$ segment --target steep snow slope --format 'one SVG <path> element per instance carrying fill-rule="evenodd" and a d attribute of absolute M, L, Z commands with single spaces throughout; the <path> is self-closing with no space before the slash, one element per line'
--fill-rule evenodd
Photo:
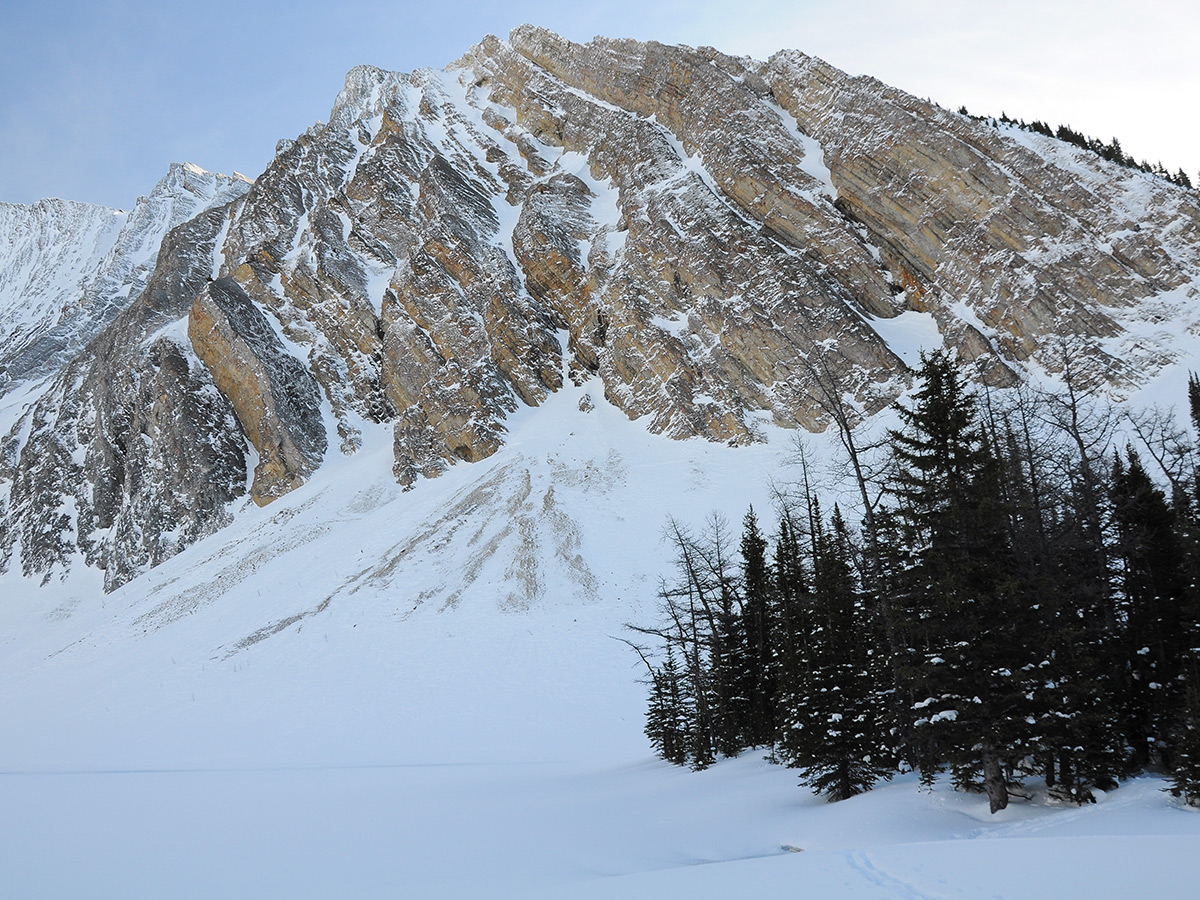
<path fill-rule="evenodd" d="M 652 435 L 595 395 L 595 380 L 554 393 L 542 408 L 515 415 L 506 446 L 491 458 L 401 491 L 391 476 L 390 435 L 364 422 L 364 450 L 322 469 L 309 483 L 265 510 L 247 503 L 227 528 L 107 596 L 87 570 L 38 591 L 9 574 L 0 581 L 7 602 L 0 606 L 0 858 L 8 897 L 554 897 L 775 896 L 1023 898 L 1033 896 L 1182 896 L 1190 878 L 1187 860 L 1200 848 L 1200 814 L 1177 807 L 1154 780 L 1134 781 L 1082 811 L 1026 802 L 990 818 L 984 801 L 939 789 L 927 795 L 909 778 L 833 807 L 795 786 L 795 774 L 748 756 L 697 775 L 652 760 L 641 732 L 643 699 L 636 659 L 620 641 L 623 621 L 646 621 L 670 549 L 657 538 L 670 513 L 695 524 L 716 508 L 738 516 L 750 501 L 769 520 L 771 478 L 788 478 L 789 436 L 768 429 L 772 442 L 740 449 Z M 817 437 L 816 458 L 832 454 L 827 437 Z"/>
<path fill-rule="evenodd" d="M 245 665 L 291 668 L 298 659 L 314 681 L 285 691 L 308 693 L 314 709 L 329 715 L 342 704 L 342 691 L 371 688 L 338 715 L 349 732 L 329 736 L 335 759 L 364 737 L 387 735 L 416 714 L 428 724 L 439 754 L 447 727 L 473 733 L 488 719 L 498 726 L 510 704 L 490 699 L 487 707 L 445 716 L 438 684 L 479 679 L 476 690 L 526 695 L 525 679 L 550 691 L 556 707 L 541 729 L 536 743 L 562 741 L 574 751 L 611 744 L 611 724 L 641 702 L 634 657 L 617 641 L 623 621 L 645 619 L 669 550 L 657 540 L 670 512 L 696 522 L 715 509 L 771 508 L 767 478 L 789 446 L 787 437 L 737 453 L 724 445 L 658 439 L 595 395 L 593 381 L 577 388 L 570 383 L 541 409 L 517 416 L 504 452 L 476 466 L 459 467 L 406 493 L 392 479 L 388 429 L 363 423 L 366 444 L 359 454 L 324 466 L 309 485 L 262 510 L 245 501 L 228 528 L 106 597 L 88 573 L 36 589 L 11 571 L 0 578 L 9 600 L 0 611 L 8 698 L 32 697 L 22 682 L 107 665 L 131 647 L 182 676 L 161 695 L 136 672 L 103 689 L 111 716 L 128 700 L 133 721 L 174 719 L 195 738 L 181 743 L 168 731 L 171 752 L 187 751 L 181 765 L 224 752 L 230 734 L 206 738 L 205 709 L 222 718 L 236 705 L 250 722 L 290 723 L 294 707 L 276 719 L 275 679 L 262 683 L 262 697 L 236 694 L 254 682 L 237 677 Z M 99 736 L 72 713 L 75 691 L 59 694 L 81 740 L 40 743 L 36 755 L 71 766 L 71 747 L 87 746 L 90 757 L 103 750 L 112 722 L 98 723 Z M 569 709 L 592 681 L 608 692 L 615 660 L 622 686 L 615 709 L 604 700 L 595 725 L 575 720 Z M 424 653 L 410 661 L 411 648 L 443 639 L 448 658 L 435 672 Z M 500 727 L 485 755 L 506 758 L 526 752 L 524 737 L 511 753 L 503 745 L 512 731 Z M 277 751 L 271 731 L 251 726 L 245 752 Z M 288 748 L 289 760 L 327 761 L 321 741 Z M 390 742 L 364 741 L 365 763 L 397 752 Z M 404 755 L 424 758 L 422 728 L 414 728 Z M 30 706 L 30 740 L 46 712 L 44 699 Z M 506 648 L 498 658 L 478 654 L 474 639 Z M 452 637 L 461 629 L 470 637 L 459 662 Z M 110 755 L 112 764 L 127 757 L 122 740 Z M 209 686 L 192 701 L 190 678 Z M 472 742 L 461 742 L 463 757 L 478 758 Z M 633 722 L 632 743 L 641 746 L 640 723 Z M 585 395 L 596 408 L 584 413 L 579 407 Z"/>

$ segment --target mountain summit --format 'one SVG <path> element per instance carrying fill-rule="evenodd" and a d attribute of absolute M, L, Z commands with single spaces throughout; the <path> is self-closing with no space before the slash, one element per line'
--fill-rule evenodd
<path fill-rule="evenodd" d="M 446 70 L 397 74 L 363 66 L 350 71 L 328 121 L 278 145 L 276 158 L 252 185 L 180 166 L 159 187 L 166 235 L 106 211 L 69 207 L 4 208 L 0 226 L 23 256 L 6 265 L 0 338 L 6 391 L 0 461 L 0 566 L 44 578 L 80 562 L 100 568 L 111 590 L 229 522 L 233 502 L 247 494 L 261 506 L 297 488 L 336 455 L 354 456 L 368 427 L 391 427 L 393 476 L 403 486 L 498 452 L 517 409 L 540 406 L 570 379 L 661 435 L 747 445 L 773 427 L 824 429 L 833 394 L 860 420 L 880 411 L 908 387 L 914 333 L 936 334 L 988 384 L 1006 385 L 1071 364 L 1086 383 L 1120 396 L 1173 359 L 1175 340 L 1195 330 L 1200 279 L 1200 199 L 1195 193 L 1041 135 L 991 126 L 789 50 L 763 62 L 695 48 L 599 38 L 580 46 L 541 28 L 521 26 L 506 41 L 489 36 Z M 145 246 L 150 233 L 158 256 L 149 266 L 119 248 Z M 39 297 L 33 319 L 14 315 Z"/>

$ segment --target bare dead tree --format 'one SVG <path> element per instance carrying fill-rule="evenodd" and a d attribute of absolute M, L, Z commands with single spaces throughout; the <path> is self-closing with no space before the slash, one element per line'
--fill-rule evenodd
<path fill-rule="evenodd" d="M 883 492 L 878 483 L 880 474 L 872 470 L 867 461 L 870 454 L 882 445 L 876 442 L 862 442 L 855 429 L 862 422 L 862 415 L 847 401 L 847 389 L 842 378 L 831 366 L 827 355 L 821 354 L 806 359 L 806 365 L 814 386 L 813 399 L 835 428 L 840 443 L 846 455 L 846 460 L 858 491 L 863 512 L 863 530 L 870 557 L 877 557 L 877 526 L 875 514 Z"/>

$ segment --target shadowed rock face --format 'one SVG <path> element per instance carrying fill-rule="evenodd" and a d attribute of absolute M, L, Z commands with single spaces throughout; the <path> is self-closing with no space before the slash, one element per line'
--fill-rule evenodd
<path fill-rule="evenodd" d="M 595 381 L 608 401 L 662 435 L 742 444 L 760 439 L 759 422 L 821 430 L 831 392 L 861 419 L 888 405 L 908 385 L 909 372 L 881 336 L 887 319 L 908 311 L 931 313 L 946 340 L 991 384 L 1013 384 L 1029 365 L 1055 371 L 1070 352 L 1075 374 L 1117 392 L 1164 362 L 1129 326 L 1150 316 L 1179 331 L 1193 327 L 1200 270 L 1200 210 L 1195 193 L 1091 158 L 1048 138 L 1000 131 L 791 50 L 760 62 L 714 51 L 601 38 L 583 46 L 525 25 L 505 41 L 489 36 L 446 70 L 399 74 L 361 66 L 350 72 L 328 121 L 278 146 L 276 159 L 236 203 L 203 213 L 168 234 L 150 280 L 107 329 L 45 384 L 5 439 L 0 457 L 0 562 L 37 574 L 61 569 L 77 549 L 115 585 L 219 525 L 246 487 L 247 455 L 258 454 L 249 493 L 261 505 L 300 485 L 323 461 L 329 441 L 353 455 L 366 422 L 391 425 L 396 479 L 404 484 L 495 453 L 504 443 L 506 417 L 522 406 L 537 406 L 567 378 Z"/>
<path fill-rule="evenodd" d="M 188 335 L 193 348 L 210 373 L 217 388 L 228 399 L 246 436 L 260 457 L 254 471 L 251 495 L 260 507 L 300 485 L 320 463 L 326 448 L 326 434 L 320 411 L 320 388 L 303 364 L 287 352 L 264 315 L 233 280 L 226 278 L 207 284 L 197 296 L 188 318 Z"/>

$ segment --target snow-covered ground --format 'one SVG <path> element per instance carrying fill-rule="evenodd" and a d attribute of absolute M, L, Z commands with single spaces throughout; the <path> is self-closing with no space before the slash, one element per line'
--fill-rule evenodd
<path fill-rule="evenodd" d="M 637 659 L 620 640 L 623 622 L 652 618 L 657 578 L 669 572 L 670 548 L 659 539 L 668 515 L 699 525 L 713 509 L 726 513 L 734 536 L 749 502 L 770 529 L 772 480 L 787 479 L 791 437 L 762 426 L 772 442 L 742 449 L 655 437 L 595 396 L 585 413 L 585 383 L 513 417 L 507 444 L 496 456 L 402 491 L 391 478 L 390 434 L 369 428 L 360 454 L 328 463 L 308 485 L 262 510 L 247 504 L 232 526 L 108 596 L 80 566 L 68 582 L 37 587 L 10 574 L 0 577 L 0 892 L 3 898 L 524 898 L 753 897 L 938 898 L 1183 897 L 1195 889 L 1194 860 L 1200 849 L 1200 812 L 1183 808 L 1153 779 L 1135 780 L 1084 809 L 1056 806 L 1037 796 L 990 817 L 985 800 L 941 788 L 923 793 L 910 775 L 845 803 L 828 805 L 796 785 L 796 775 L 750 754 L 696 774 L 654 760 L 642 734 L 643 693 Z M 812 438 L 818 457 L 833 442 Z"/>
<path fill-rule="evenodd" d="M 379 767 L 240 767 L 4 775 L 3 849 L 6 897 L 327 898 L 331 897 L 506 898 L 820 897 L 829 898 L 1184 898 L 1192 895 L 1200 815 L 1171 805 L 1152 780 L 1132 782 L 1088 809 L 1069 810 L 1037 804 L 1014 807 L 991 822 L 979 799 L 939 790 L 922 794 L 911 777 L 832 807 L 795 788 L 790 773 L 753 758 L 728 761 L 697 775 L 645 758 L 590 765 L 531 759 L 527 764 L 401 764 Z"/>

